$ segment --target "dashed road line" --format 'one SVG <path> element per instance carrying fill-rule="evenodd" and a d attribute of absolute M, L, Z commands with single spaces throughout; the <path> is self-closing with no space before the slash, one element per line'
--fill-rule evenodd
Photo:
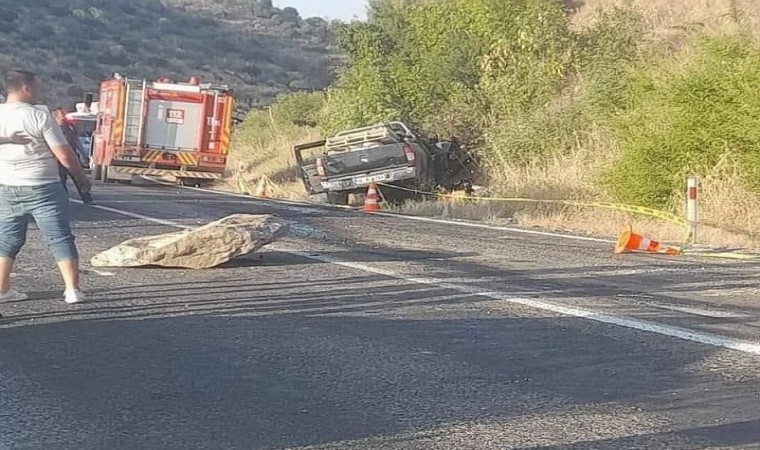
<path fill-rule="evenodd" d="M 484 292 L 481 288 L 446 281 L 438 278 L 424 277 L 416 277 L 356 262 L 346 261 L 332 257 L 273 244 L 269 248 L 311 260 L 326 263 L 409 282 L 452 290 L 464 294 L 482 297 L 539 310 L 547 311 L 567 316 L 580 318 L 600 323 L 657 334 L 716 347 L 726 348 L 749 354 L 760 356 L 760 342 L 736 339 L 720 335 L 679 327 L 672 326 L 605 313 L 592 310 L 565 306 L 540 299 L 518 297 L 505 292 L 495 291 Z M 113 213 L 150 222 L 182 229 L 188 229 L 192 227 L 172 221 L 99 205 L 92 205 L 94 208 Z"/>

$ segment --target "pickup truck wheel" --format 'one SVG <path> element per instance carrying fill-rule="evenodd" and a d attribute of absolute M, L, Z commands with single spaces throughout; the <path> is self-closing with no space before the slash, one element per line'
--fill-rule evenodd
<path fill-rule="evenodd" d="M 334 205 L 346 205 L 348 202 L 348 192 L 327 192 L 327 203 Z"/>

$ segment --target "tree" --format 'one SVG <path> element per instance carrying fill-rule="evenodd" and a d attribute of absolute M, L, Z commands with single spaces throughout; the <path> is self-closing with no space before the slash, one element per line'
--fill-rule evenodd
<path fill-rule="evenodd" d="M 336 123 L 351 123 L 380 120 L 392 112 L 397 118 L 434 126 L 450 108 L 467 108 L 456 102 L 471 101 L 479 95 L 494 98 L 494 111 L 501 115 L 538 105 L 558 90 L 569 66 L 570 30 L 562 6 L 554 0 L 533 0 L 529 2 L 517 0 L 371 0 L 367 22 L 342 25 L 337 32 L 339 46 L 349 55 L 350 67 L 339 78 L 333 89 L 331 99 L 356 97 L 357 102 L 335 100 L 342 108 L 329 110 L 342 117 Z M 377 106 L 363 105 L 367 101 L 375 102 Z M 351 110 L 356 116 L 349 118 Z"/>

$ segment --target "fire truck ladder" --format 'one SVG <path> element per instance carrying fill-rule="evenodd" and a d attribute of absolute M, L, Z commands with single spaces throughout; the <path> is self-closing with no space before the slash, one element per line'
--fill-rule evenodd
<path fill-rule="evenodd" d="M 144 113 L 146 82 L 145 80 L 139 81 L 128 80 L 126 86 L 126 96 L 124 132 L 122 140 L 122 145 L 139 145 L 144 124 Z"/>

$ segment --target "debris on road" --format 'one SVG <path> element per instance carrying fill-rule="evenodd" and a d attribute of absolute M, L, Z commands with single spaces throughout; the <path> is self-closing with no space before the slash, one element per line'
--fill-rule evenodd
<path fill-rule="evenodd" d="M 126 241 L 93 257 L 90 264 L 95 267 L 127 267 L 156 266 L 201 269 L 215 267 L 237 257 L 252 253 L 288 234 L 289 226 L 283 219 L 272 215 L 259 215 L 235 214 L 194 229 L 160 235 L 135 238 Z"/>

